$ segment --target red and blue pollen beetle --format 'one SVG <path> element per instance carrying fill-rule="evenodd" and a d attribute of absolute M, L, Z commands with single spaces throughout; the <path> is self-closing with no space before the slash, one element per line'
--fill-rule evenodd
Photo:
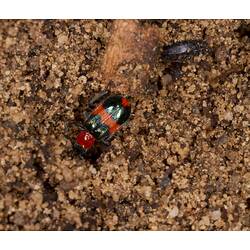
<path fill-rule="evenodd" d="M 131 107 L 128 99 L 129 98 L 121 95 L 110 95 L 107 91 L 94 98 L 90 104 L 90 108 L 96 102 L 108 95 L 109 95 L 104 101 L 95 108 L 94 108 L 90 114 L 85 113 L 86 119 L 83 125 L 82 130 L 78 135 L 76 139 L 76 145 L 83 155 L 97 142 L 108 144 L 113 136 L 125 122 L 129 119 L 131 112 Z"/>

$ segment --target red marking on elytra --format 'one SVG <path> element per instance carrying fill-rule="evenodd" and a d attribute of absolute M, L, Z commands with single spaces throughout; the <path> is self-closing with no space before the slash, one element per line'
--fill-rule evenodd
<path fill-rule="evenodd" d="M 77 137 L 77 139 L 76 139 L 78 144 L 80 144 L 83 148 L 88 149 L 92 147 L 95 141 L 95 139 L 89 132 L 84 130 L 85 131 L 81 131 Z"/>
<path fill-rule="evenodd" d="M 91 113 L 94 115 L 99 115 L 101 118 L 101 122 L 109 127 L 109 132 L 112 133 L 116 132 L 119 129 L 120 125 L 118 125 L 116 121 L 114 121 L 112 117 L 105 109 L 102 105 L 100 105 Z M 128 103 L 126 99 L 125 98 L 123 106 L 124 105 L 128 105 Z"/>
<path fill-rule="evenodd" d="M 105 112 L 105 108 L 101 105 L 100 105 L 96 107 L 92 113 L 94 115 L 100 115 L 100 114 Z"/>
<path fill-rule="evenodd" d="M 114 133 L 119 129 L 120 125 L 115 122 L 112 126 L 109 127 L 109 130 L 110 134 Z"/>
<path fill-rule="evenodd" d="M 122 106 L 125 107 L 129 106 L 129 100 L 128 102 L 127 98 L 122 97 Z"/>

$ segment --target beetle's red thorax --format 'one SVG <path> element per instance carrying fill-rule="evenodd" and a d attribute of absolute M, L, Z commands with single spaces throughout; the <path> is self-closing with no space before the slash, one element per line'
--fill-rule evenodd
<path fill-rule="evenodd" d="M 78 144 L 80 144 L 83 148 L 88 149 L 92 147 L 95 142 L 95 139 L 92 134 L 91 135 L 88 131 L 84 130 L 82 131 L 81 131 L 77 137 L 77 139 L 76 139 Z"/>

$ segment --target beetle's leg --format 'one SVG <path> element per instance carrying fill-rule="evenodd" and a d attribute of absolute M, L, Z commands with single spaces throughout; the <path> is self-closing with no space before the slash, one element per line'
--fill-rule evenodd
<path fill-rule="evenodd" d="M 108 140 L 101 140 L 101 143 L 105 145 L 106 146 L 110 146 L 110 141 Z"/>
<path fill-rule="evenodd" d="M 135 116 L 135 114 L 133 113 L 131 113 L 130 116 L 127 121 L 124 122 L 123 126 L 126 126 L 130 120 L 132 120 Z"/>
<path fill-rule="evenodd" d="M 88 150 L 85 150 L 82 146 L 77 143 L 78 142 L 73 141 L 72 144 L 74 150 L 77 154 L 78 155 L 79 155 L 81 159 L 84 159 L 86 155 L 87 151 Z"/>
<path fill-rule="evenodd" d="M 100 142 L 107 146 L 109 146 L 111 142 L 111 141 L 117 137 L 121 136 L 122 132 L 123 131 L 119 130 L 117 131 L 111 135 L 102 139 Z"/>
<path fill-rule="evenodd" d="M 106 139 L 102 139 L 100 142 L 106 146 L 109 146 L 110 144 L 110 139 L 108 138 L 104 138 Z"/>
<path fill-rule="evenodd" d="M 109 136 L 102 139 L 101 142 L 102 143 L 107 146 L 110 146 L 111 141 L 114 139 L 115 135 L 116 134 L 113 134 Z"/>
<path fill-rule="evenodd" d="M 78 127 L 81 131 L 86 130 L 83 124 L 84 123 L 80 123 L 78 126 Z"/>
<path fill-rule="evenodd" d="M 130 102 L 132 98 L 132 96 L 128 95 L 125 95 L 125 98 L 129 100 Z"/>
<path fill-rule="evenodd" d="M 100 93 L 96 95 L 90 100 L 89 105 L 90 108 L 93 109 L 96 103 L 100 101 L 108 95 L 109 95 L 109 91 L 107 90 L 105 91 L 101 91 Z"/>
<path fill-rule="evenodd" d="M 89 116 L 90 118 L 90 113 L 86 111 L 84 111 L 83 114 L 85 121 L 88 120 Z"/>
<path fill-rule="evenodd" d="M 90 113 L 85 111 L 81 114 L 84 114 L 79 118 L 81 119 L 77 120 L 76 124 L 79 129 L 82 130 L 86 130 L 85 125 L 86 122 L 90 116 Z"/>

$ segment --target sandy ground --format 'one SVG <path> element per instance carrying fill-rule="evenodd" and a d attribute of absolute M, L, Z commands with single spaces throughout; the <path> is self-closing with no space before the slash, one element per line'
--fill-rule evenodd
<path fill-rule="evenodd" d="M 141 59 L 121 65 L 119 59 L 112 58 L 122 68 L 109 70 L 110 55 L 122 50 L 126 55 L 127 49 L 110 48 L 123 36 L 115 37 L 114 21 L 103 20 L 71 21 L 11 21 L 1 20 L 0 25 L 0 161 L 0 230 L 250 230 L 250 171 L 249 120 L 250 22 L 242 20 L 171 20 L 139 21 L 135 23 L 137 31 L 132 36 L 133 42 L 129 51 L 131 57 L 136 50 L 132 45 L 136 43 L 138 34 L 145 37 L 142 43 Z M 82 112 L 93 95 L 110 87 L 115 92 L 123 92 L 132 96 L 133 117 L 103 153 L 96 152 L 86 159 L 81 159 L 72 149 L 72 142 L 77 134 Z M 212 49 L 212 53 L 198 56 L 181 65 L 181 71 L 169 62 L 162 60 L 163 45 L 188 39 L 200 39 L 206 41 Z"/>

